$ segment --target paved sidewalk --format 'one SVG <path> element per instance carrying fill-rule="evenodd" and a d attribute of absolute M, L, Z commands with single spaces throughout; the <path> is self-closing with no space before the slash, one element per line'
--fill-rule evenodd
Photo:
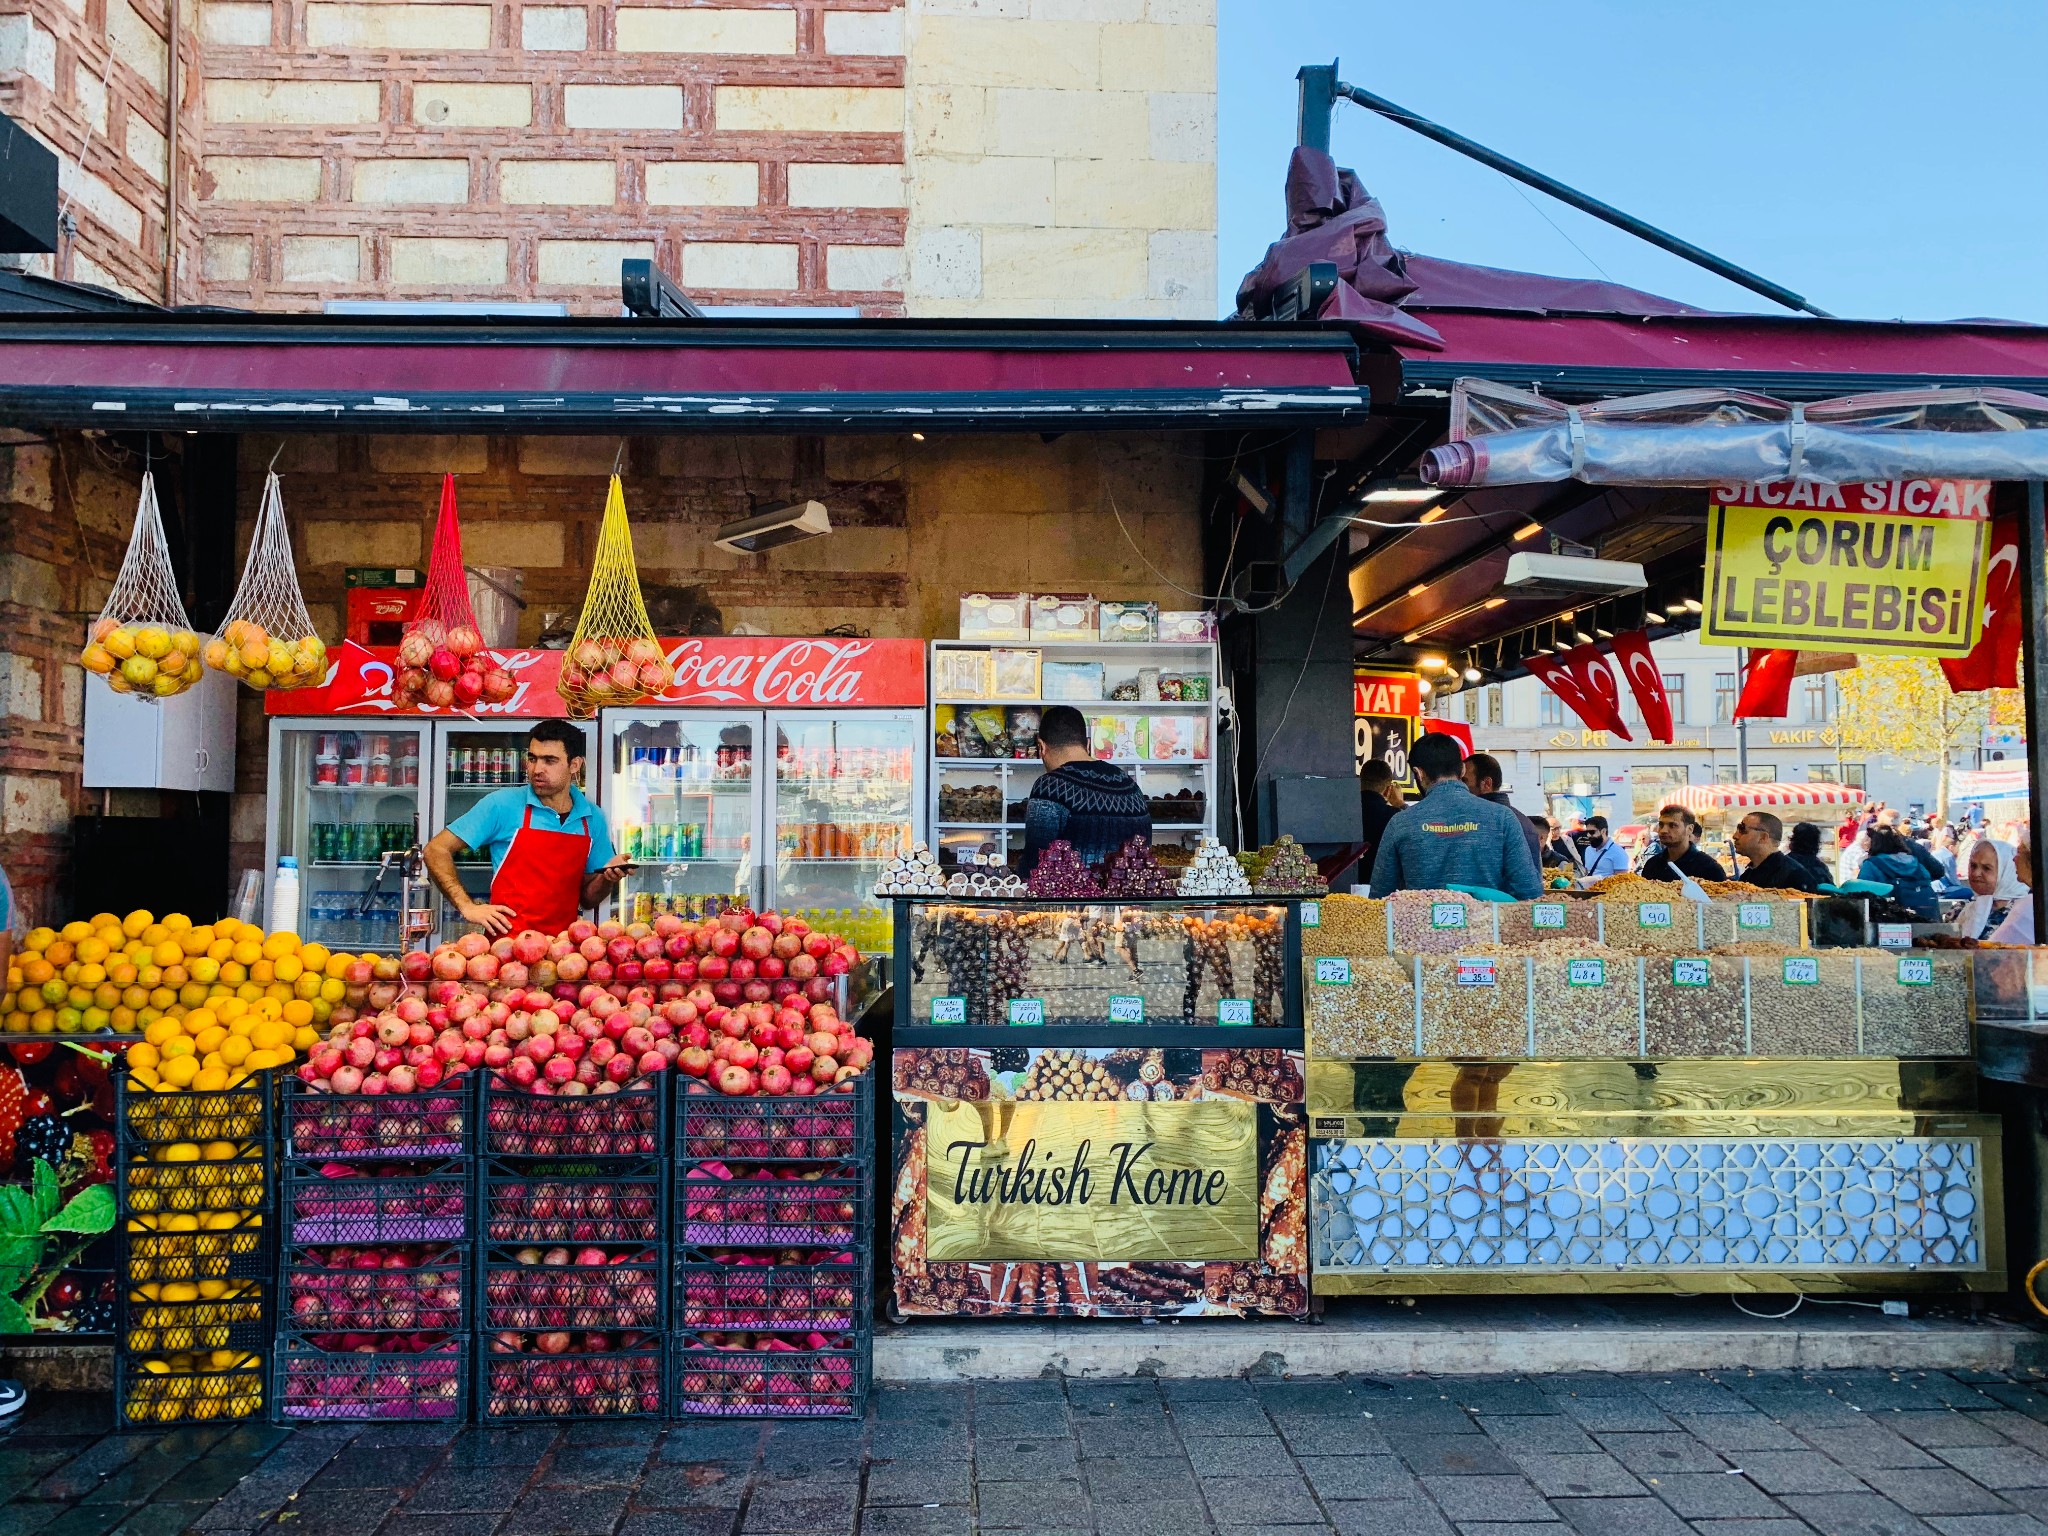
<path fill-rule="evenodd" d="M 2022 1375 L 1859 1372 L 1367 1380 L 1057 1381 L 881 1388 L 866 1423 L 469 1429 L 244 1426 L 111 1436 L 106 1399 L 44 1397 L 0 1444 L 0 1536 L 496 1536 L 909 1536 L 965 1536 L 974 1531 L 1180 1536 L 1201 1532 L 1429 1536 L 2048 1536 L 2048 1379 Z"/>

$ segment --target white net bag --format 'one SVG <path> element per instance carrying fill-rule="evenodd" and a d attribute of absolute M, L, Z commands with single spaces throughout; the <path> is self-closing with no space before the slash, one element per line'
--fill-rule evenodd
<path fill-rule="evenodd" d="M 102 611 L 91 627 L 80 660 L 86 670 L 103 678 L 114 691 L 155 700 L 187 691 L 201 677 L 201 639 L 192 629 L 181 601 L 161 520 L 152 473 L 144 471 L 134 525 L 123 565 Z"/>
<path fill-rule="evenodd" d="M 326 649 L 314 630 L 300 591 L 282 505 L 279 476 L 273 471 L 267 474 L 259 516 L 240 583 L 217 638 L 205 646 L 205 662 L 259 690 L 300 688 L 325 681 Z"/>

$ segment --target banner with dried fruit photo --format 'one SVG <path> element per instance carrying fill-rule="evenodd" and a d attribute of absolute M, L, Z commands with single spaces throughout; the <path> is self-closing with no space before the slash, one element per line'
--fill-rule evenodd
<path fill-rule="evenodd" d="M 899 1049 L 894 1055 L 895 1103 L 891 1251 L 896 1307 L 903 1314 L 1081 1316 L 1302 1315 L 1307 1301 L 1303 1070 L 1300 1052 L 1272 1049 L 962 1048 Z"/>

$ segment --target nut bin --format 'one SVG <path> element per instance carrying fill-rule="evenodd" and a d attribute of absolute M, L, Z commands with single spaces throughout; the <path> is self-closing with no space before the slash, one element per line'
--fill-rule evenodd
<path fill-rule="evenodd" d="M 1802 900 L 1785 900 L 1766 897 L 1737 898 L 1729 897 L 1709 901 L 1703 913 L 1704 946 L 1711 949 L 1734 943 L 1762 942 L 1785 948 L 1801 948 L 1806 944 L 1806 903 Z"/>
<path fill-rule="evenodd" d="M 1489 954 L 1444 958 L 1425 956 L 1420 961 L 1422 1000 L 1422 1053 L 1428 1056 L 1461 1057 L 1521 1057 L 1528 1053 L 1528 961 L 1522 958 Z"/>
<path fill-rule="evenodd" d="M 1311 925 L 1304 916 L 1302 927 L 1302 951 L 1305 956 L 1376 956 L 1388 953 L 1387 903 L 1381 900 L 1334 893 L 1313 904 L 1317 906 L 1319 921 Z"/>
<path fill-rule="evenodd" d="M 1700 903 L 1685 899 L 1678 884 L 1668 885 L 1668 897 L 1661 892 L 1644 899 L 1603 899 L 1604 941 L 1609 947 L 1652 954 L 1665 953 L 1697 954 L 1702 947 L 1700 936 Z"/>
<path fill-rule="evenodd" d="M 1497 942 L 1494 905 L 1450 890 L 1405 890 L 1391 894 L 1386 901 L 1392 920 L 1392 949 L 1395 954 L 1452 954 L 1490 947 Z"/>
<path fill-rule="evenodd" d="M 1634 955 L 1597 951 L 1594 946 L 1559 945 L 1534 957 L 1531 985 L 1535 1027 L 1534 1054 L 1540 1058 L 1632 1058 L 1641 1054 L 1640 973 L 1643 962 Z"/>
<path fill-rule="evenodd" d="M 1962 952 L 1915 951 L 1907 953 L 1864 949 L 1860 952 L 1864 1055 L 1884 1057 L 1965 1057 L 1972 1054 L 1970 955 Z"/>
<path fill-rule="evenodd" d="M 1311 1053 L 1325 1059 L 1412 1055 L 1416 1050 L 1416 1018 L 1415 961 L 1411 958 L 1351 958 L 1346 965 L 1347 981 L 1317 981 L 1318 961 L 1306 960 L 1304 994 L 1307 1037 Z"/>
<path fill-rule="evenodd" d="M 1595 901 L 1557 897 L 1537 901 L 1500 904 L 1496 907 L 1500 940 L 1502 946 L 1545 945 L 1563 942 L 1596 943 L 1600 940 L 1601 904 Z"/>
<path fill-rule="evenodd" d="M 1743 1055 L 1747 1049 L 1743 1001 L 1743 959 L 1739 957 L 1673 956 L 1647 956 L 1644 963 L 1645 1053 L 1651 1057 L 1705 1057 Z"/>
<path fill-rule="evenodd" d="M 1856 961 L 1853 956 L 1839 952 L 1809 951 L 1792 955 L 1749 955 L 1750 1053 L 1759 1056 L 1796 1057 L 1848 1057 L 1857 1054 L 1858 1024 Z"/>

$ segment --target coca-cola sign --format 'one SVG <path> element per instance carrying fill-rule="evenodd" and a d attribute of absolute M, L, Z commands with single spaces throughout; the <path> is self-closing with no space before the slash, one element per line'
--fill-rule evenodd
<path fill-rule="evenodd" d="M 674 684 L 659 697 L 640 701 L 634 707 L 857 708 L 870 707 L 922 707 L 926 701 L 925 648 L 920 640 L 717 636 L 662 641 L 664 650 L 676 673 Z M 511 673 L 517 686 L 512 697 L 500 704 L 479 703 L 466 707 L 400 706 L 395 697 L 395 649 L 346 642 L 334 652 L 325 688 L 266 693 L 266 710 L 272 714 L 505 718 L 540 718 L 567 714 L 557 684 L 563 653 L 553 650 L 513 649 L 490 652 L 493 662 Z"/>

